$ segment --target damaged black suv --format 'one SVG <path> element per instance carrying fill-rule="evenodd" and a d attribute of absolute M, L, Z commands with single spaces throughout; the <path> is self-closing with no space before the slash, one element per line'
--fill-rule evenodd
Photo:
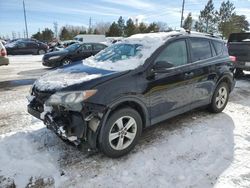
<path fill-rule="evenodd" d="M 233 89 L 235 84 L 233 73 L 233 66 L 223 41 L 210 36 L 194 33 L 180 32 L 141 34 L 134 35 L 101 51 L 96 55 L 74 65 L 69 65 L 50 72 L 36 81 L 30 91 L 28 112 L 43 121 L 48 128 L 53 130 L 60 137 L 77 145 L 83 143 L 88 144 L 90 149 L 98 149 L 108 156 L 113 157 L 118 157 L 128 153 L 136 144 L 144 128 L 193 109 L 202 106 L 207 106 L 213 112 L 217 113 L 222 111 L 228 102 L 229 94 Z"/>

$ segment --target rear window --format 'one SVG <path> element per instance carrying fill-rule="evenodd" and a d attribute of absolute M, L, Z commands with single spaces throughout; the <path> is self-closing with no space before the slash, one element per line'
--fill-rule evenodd
<path fill-rule="evenodd" d="M 200 38 L 192 38 L 190 39 L 191 43 L 191 50 L 193 62 L 210 58 L 212 57 L 212 53 L 209 40 Z"/>
<path fill-rule="evenodd" d="M 221 55 L 223 53 L 223 49 L 224 45 L 222 42 L 214 41 L 212 41 L 214 47 L 217 55 Z"/>
<path fill-rule="evenodd" d="M 250 42 L 250 33 L 234 33 L 230 35 L 228 41 L 229 42 Z"/>

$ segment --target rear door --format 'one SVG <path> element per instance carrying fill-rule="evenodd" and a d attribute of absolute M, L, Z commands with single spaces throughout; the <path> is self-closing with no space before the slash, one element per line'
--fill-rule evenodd
<path fill-rule="evenodd" d="M 193 38 L 189 38 L 189 42 L 191 57 L 191 69 L 193 74 L 192 81 L 194 88 L 193 86 L 193 91 L 192 102 L 193 106 L 192 108 L 207 104 L 209 103 L 211 95 L 213 94 L 214 86 L 215 88 L 216 72 L 216 63 L 218 63 L 218 58 L 213 45 L 210 40 L 211 39 L 206 38 L 202 38 L 194 37 Z"/>

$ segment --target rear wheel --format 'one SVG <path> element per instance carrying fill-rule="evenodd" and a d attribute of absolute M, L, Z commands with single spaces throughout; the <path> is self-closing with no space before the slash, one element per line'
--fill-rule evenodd
<path fill-rule="evenodd" d="M 229 98 L 229 88 L 227 83 L 223 82 L 221 82 L 217 87 L 213 95 L 212 101 L 209 108 L 211 112 L 216 113 L 222 112 L 226 106 Z"/>
<path fill-rule="evenodd" d="M 63 60 L 62 65 L 68 65 L 72 63 L 72 60 L 67 58 Z"/>
<path fill-rule="evenodd" d="M 142 121 L 140 116 L 138 112 L 131 108 L 123 108 L 113 113 L 107 121 L 107 122 L 102 128 L 100 132 L 99 139 L 99 145 L 102 152 L 106 155 L 113 158 L 119 157 L 126 154 L 132 150 L 136 144 L 141 134 L 142 130 Z"/>

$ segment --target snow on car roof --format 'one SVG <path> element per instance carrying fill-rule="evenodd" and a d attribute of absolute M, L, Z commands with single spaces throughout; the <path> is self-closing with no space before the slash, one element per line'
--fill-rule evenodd
<path fill-rule="evenodd" d="M 131 70 L 136 68 L 144 64 L 145 60 L 151 56 L 154 51 L 166 42 L 169 37 L 181 34 L 181 32 L 173 31 L 171 32 L 162 32 L 154 33 L 140 34 L 136 34 L 124 39 L 120 42 L 117 43 L 119 44 L 123 44 L 121 43 L 130 44 L 138 44 L 142 45 L 142 47 L 140 53 L 140 57 L 136 56 L 127 59 L 121 60 L 115 62 L 107 61 L 102 62 L 98 61 L 97 62 L 93 56 L 84 60 L 83 64 L 93 67 L 109 70 L 116 71 L 120 71 Z"/>

